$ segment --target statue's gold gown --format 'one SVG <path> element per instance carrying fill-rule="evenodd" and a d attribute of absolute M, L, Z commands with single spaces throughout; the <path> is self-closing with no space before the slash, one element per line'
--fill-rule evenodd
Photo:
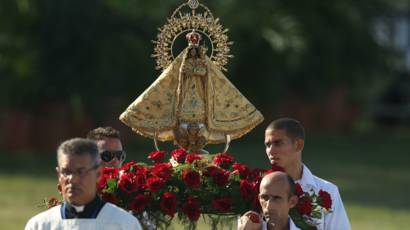
<path fill-rule="evenodd" d="M 189 123 L 194 122 L 203 123 L 205 126 L 208 143 L 215 144 L 225 142 L 225 135 L 230 135 L 230 139 L 236 139 L 247 133 L 257 125 L 263 121 L 263 116 L 241 93 L 223 74 L 217 66 L 204 54 L 197 58 L 191 58 L 188 54 L 190 48 L 186 48 L 162 73 L 120 116 L 120 120 L 129 126 L 139 134 L 152 138 L 157 134 L 157 139 L 161 141 L 168 141 L 175 140 L 175 136 L 174 131 L 180 123 Z"/>

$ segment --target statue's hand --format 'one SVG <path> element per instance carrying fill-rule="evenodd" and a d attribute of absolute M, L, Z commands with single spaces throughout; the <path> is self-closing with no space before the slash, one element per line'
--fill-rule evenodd
<path fill-rule="evenodd" d="M 248 211 L 239 219 L 238 226 L 237 230 L 261 230 L 262 228 L 262 220 L 261 216 L 257 213 L 253 211 Z"/>

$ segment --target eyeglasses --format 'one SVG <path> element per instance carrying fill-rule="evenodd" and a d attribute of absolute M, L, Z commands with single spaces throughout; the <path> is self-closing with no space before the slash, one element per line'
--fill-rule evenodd
<path fill-rule="evenodd" d="M 122 150 L 116 151 L 109 151 L 107 150 L 100 153 L 100 158 L 101 156 L 102 161 L 106 162 L 110 162 L 115 157 L 122 162 L 125 160 L 126 156 L 126 152 Z"/>
<path fill-rule="evenodd" d="M 92 167 L 87 169 L 85 168 L 83 168 L 73 171 L 72 170 L 63 168 L 64 169 L 58 168 L 58 170 L 59 172 L 62 177 L 67 178 L 70 176 L 73 177 L 75 175 L 81 178 L 85 177 L 89 172 L 98 168 L 100 166 L 97 164 Z"/>

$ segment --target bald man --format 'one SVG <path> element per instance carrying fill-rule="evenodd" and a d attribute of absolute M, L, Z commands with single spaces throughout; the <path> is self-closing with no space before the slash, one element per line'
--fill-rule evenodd
<path fill-rule="evenodd" d="M 295 193 L 295 185 L 293 179 L 285 173 L 281 172 L 274 172 L 265 176 L 262 180 L 260 186 L 259 200 L 262 210 L 262 216 L 256 212 L 250 211 L 246 213 L 240 218 L 238 228 L 240 230 L 292 230 L 296 230 L 298 229 L 288 215 L 290 209 L 297 205 L 298 199 Z"/>

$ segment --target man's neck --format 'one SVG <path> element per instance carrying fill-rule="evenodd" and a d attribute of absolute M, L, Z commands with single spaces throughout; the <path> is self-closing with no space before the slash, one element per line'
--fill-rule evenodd
<path fill-rule="evenodd" d="M 293 166 L 286 169 L 286 173 L 292 177 L 294 181 L 299 180 L 302 178 L 303 170 L 303 166 L 302 162 L 299 162 Z"/>
<path fill-rule="evenodd" d="M 286 221 L 285 224 L 281 225 L 275 225 L 273 226 L 269 224 L 267 224 L 267 229 L 270 230 L 289 230 L 290 226 L 289 225 L 289 221 Z"/>

